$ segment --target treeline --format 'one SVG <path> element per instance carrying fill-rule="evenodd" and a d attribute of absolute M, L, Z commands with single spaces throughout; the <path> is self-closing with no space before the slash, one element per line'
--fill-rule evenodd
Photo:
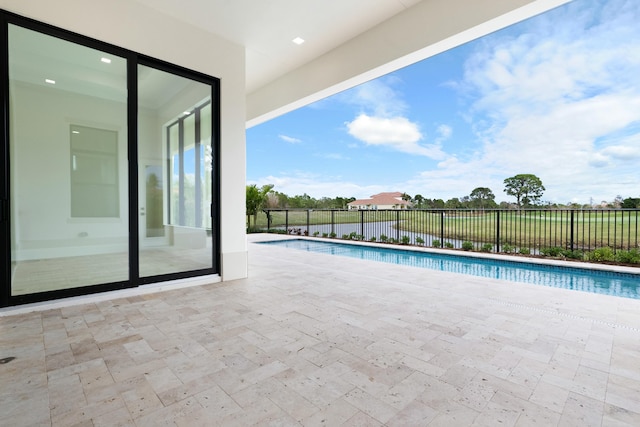
<path fill-rule="evenodd" d="M 518 208 L 516 203 L 504 201 L 497 203 L 492 199 L 479 199 L 466 196 L 446 200 L 440 199 L 427 199 L 418 194 L 414 197 L 408 199 L 412 204 L 412 208 L 417 209 L 506 209 Z M 623 198 L 618 196 L 612 202 L 602 201 L 596 204 L 582 204 L 569 202 L 565 204 L 560 203 L 542 202 L 534 204 L 529 204 L 525 207 L 533 208 L 556 209 L 636 209 L 640 208 L 640 198 Z"/>
<path fill-rule="evenodd" d="M 266 194 L 265 207 L 268 208 L 275 209 L 279 208 L 284 209 L 347 209 L 347 204 L 355 200 L 355 197 L 337 197 L 333 198 L 327 197 L 323 197 L 319 199 L 314 198 L 305 193 L 302 195 L 289 196 L 283 193 L 276 191 L 271 191 Z"/>
<path fill-rule="evenodd" d="M 534 175 L 517 175 L 505 180 L 505 192 L 516 198 L 515 203 L 504 201 L 497 203 L 493 191 L 485 187 L 477 187 L 469 195 L 445 200 L 437 198 L 427 198 L 418 193 L 414 196 L 404 193 L 402 198 L 411 203 L 410 209 L 501 209 L 528 208 L 559 209 L 636 209 L 640 208 L 640 198 L 616 196 L 612 202 L 603 201 L 597 204 L 593 203 L 585 204 L 570 203 L 564 204 L 545 202 L 540 200 L 544 189 L 540 180 Z M 347 209 L 350 202 L 355 201 L 356 197 L 323 197 L 318 199 L 306 194 L 290 196 L 281 192 L 273 190 L 274 185 L 265 185 L 259 188 L 255 185 L 247 185 L 246 191 L 247 215 L 256 215 L 260 209 Z"/>

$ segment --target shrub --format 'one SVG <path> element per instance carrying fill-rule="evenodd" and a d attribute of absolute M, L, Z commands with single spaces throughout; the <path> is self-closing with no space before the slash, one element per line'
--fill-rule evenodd
<path fill-rule="evenodd" d="M 331 232 L 329 235 L 330 238 L 335 238 L 337 236 L 335 232 Z"/>
<path fill-rule="evenodd" d="M 371 242 L 376 242 L 376 238 L 377 237 L 373 236 L 368 240 Z"/>
<path fill-rule="evenodd" d="M 512 245 L 508 244 L 504 244 L 502 247 L 502 251 L 506 253 L 510 253 L 514 252 L 515 248 Z"/>
<path fill-rule="evenodd" d="M 342 239 L 346 240 L 350 240 L 351 238 L 349 234 L 343 234 L 342 237 Z"/>
<path fill-rule="evenodd" d="M 526 247 L 521 247 L 518 252 L 523 255 L 530 255 L 531 251 L 530 252 L 530 248 Z"/>
<path fill-rule="evenodd" d="M 473 250 L 474 246 L 472 242 L 468 241 L 464 241 L 462 244 L 462 249 L 466 251 L 468 251 Z"/>
<path fill-rule="evenodd" d="M 454 244 L 450 242 L 445 242 L 444 246 L 449 249 L 453 249 L 454 248 Z"/>
<path fill-rule="evenodd" d="M 394 238 L 389 238 L 388 242 L 393 244 L 398 243 L 398 240 Z"/>
<path fill-rule="evenodd" d="M 562 255 L 566 258 L 580 260 L 584 260 L 585 255 L 583 251 L 581 250 L 572 250 L 574 251 L 568 250 L 562 250 Z"/>
<path fill-rule="evenodd" d="M 603 248 L 598 248 L 593 251 L 589 254 L 589 259 L 593 261 L 615 261 L 615 254 L 611 248 L 607 247 L 601 247 Z"/>
<path fill-rule="evenodd" d="M 357 240 L 357 237 L 359 235 L 355 232 L 351 232 L 348 237 L 349 239 L 353 240 Z"/>
<path fill-rule="evenodd" d="M 548 248 L 544 248 L 540 249 L 540 254 L 544 256 L 555 257 L 562 255 L 563 251 L 564 250 L 560 247 L 546 247 Z"/>
<path fill-rule="evenodd" d="M 409 236 L 405 235 L 401 237 L 401 243 L 405 245 L 407 245 L 409 244 L 411 240 Z"/>
<path fill-rule="evenodd" d="M 615 255 L 616 262 L 631 264 L 640 264 L 640 251 L 636 248 L 627 251 L 625 250 L 618 251 Z"/>
<path fill-rule="evenodd" d="M 315 231 L 313 234 L 314 237 L 317 237 L 320 233 L 319 231 Z"/>
<path fill-rule="evenodd" d="M 490 243 L 486 243 L 482 246 L 481 251 L 484 252 L 491 252 L 493 249 L 493 245 Z"/>
<path fill-rule="evenodd" d="M 381 234 L 380 237 L 380 241 L 383 242 L 387 242 L 388 240 L 388 236 L 384 235 L 386 234 Z"/>
<path fill-rule="evenodd" d="M 364 236 L 359 234 L 357 234 L 352 238 L 355 240 L 361 241 L 364 240 Z"/>
<path fill-rule="evenodd" d="M 323 238 L 327 238 L 328 237 L 328 233 L 324 232 L 323 231 L 322 236 Z"/>
<path fill-rule="evenodd" d="M 440 240 L 433 240 L 432 242 L 432 246 L 437 248 L 441 247 L 441 244 Z"/>
<path fill-rule="evenodd" d="M 422 238 L 418 236 L 417 238 L 416 236 L 416 243 L 419 245 L 423 245 L 425 242 Z"/>

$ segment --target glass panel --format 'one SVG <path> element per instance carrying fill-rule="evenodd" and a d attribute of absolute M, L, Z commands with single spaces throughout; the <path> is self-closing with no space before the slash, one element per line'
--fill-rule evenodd
<path fill-rule="evenodd" d="M 141 184 L 139 197 L 140 209 L 140 273 L 142 277 L 204 269 L 213 267 L 210 208 L 211 198 L 211 154 L 207 158 L 206 153 L 211 153 L 211 110 L 210 106 L 211 86 L 145 66 L 138 66 L 139 83 L 139 131 L 138 146 L 140 161 L 139 182 L 146 182 L 149 171 L 162 169 L 164 179 L 157 179 L 158 185 L 154 191 L 156 207 L 150 207 L 149 187 Z M 156 217 L 152 224 L 162 224 L 162 233 L 157 232 L 159 226 L 153 225 L 154 231 L 149 230 L 152 223 L 149 219 L 153 208 L 158 214 L 162 212 L 161 220 Z"/>
<path fill-rule="evenodd" d="M 127 123 L 126 59 L 9 24 L 10 145 L 11 159 L 11 221 L 12 233 L 11 252 L 13 267 L 11 295 L 19 295 L 129 280 L 128 260 Z"/>

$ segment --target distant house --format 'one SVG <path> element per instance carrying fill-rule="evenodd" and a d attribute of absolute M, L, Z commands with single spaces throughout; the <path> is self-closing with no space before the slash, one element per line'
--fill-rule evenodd
<path fill-rule="evenodd" d="M 402 197 L 403 193 L 399 192 L 386 192 L 373 195 L 368 199 L 361 199 L 348 203 L 348 209 L 352 209 L 355 210 L 360 209 L 364 210 L 369 209 L 373 210 L 386 209 L 407 209 L 411 206 L 410 202 L 403 200 Z"/>

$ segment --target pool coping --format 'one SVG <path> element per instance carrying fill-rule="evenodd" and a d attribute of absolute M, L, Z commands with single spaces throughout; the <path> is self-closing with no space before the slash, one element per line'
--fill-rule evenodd
<path fill-rule="evenodd" d="M 257 243 L 278 240 L 306 240 L 349 245 L 370 247 L 412 251 L 422 253 L 467 257 L 512 262 L 524 263 L 580 269 L 595 270 L 607 272 L 622 273 L 637 275 L 640 281 L 640 267 L 635 267 L 604 264 L 590 263 L 578 261 L 569 261 L 554 259 L 526 257 L 522 257 L 504 254 L 490 253 L 445 249 L 396 244 L 368 242 L 360 241 L 346 240 L 338 238 L 330 238 L 264 233 L 247 234 L 249 243 Z"/>

